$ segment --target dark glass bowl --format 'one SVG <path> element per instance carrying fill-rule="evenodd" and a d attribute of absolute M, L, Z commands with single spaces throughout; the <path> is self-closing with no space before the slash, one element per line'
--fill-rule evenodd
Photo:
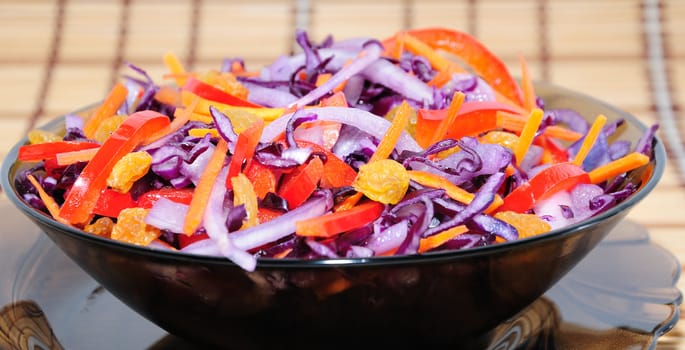
<path fill-rule="evenodd" d="M 664 170 L 666 158 L 663 144 L 657 139 L 653 143 L 654 160 L 648 165 L 631 173 L 627 181 L 639 185 L 640 189 L 627 200 L 605 212 L 586 221 L 538 236 L 508 243 L 457 251 L 438 252 L 419 255 L 349 259 L 299 260 L 260 259 L 255 272 L 247 272 L 225 259 L 168 252 L 130 245 L 91 235 L 56 221 L 27 205 L 15 191 L 13 178 L 26 165 L 16 160 L 18 147 L 25 142 L 24 138 L 6 157 L 2 166 L 2 185 L 9 199 L 34 222 L 76 263 L 114 295 L 142 315 L 171 333 L 197 343 L 242 349 L 274 347 L 301 348 L 340 348 L 377 345 L 407 347 L 413 345 L 427 347 L 449 345 L 454 348 L 479 347 L 486 341 L 490 330 L 526 307 L 551 287 L 597 245 L 622 218 L 656 186 Z M 602 113 L 610 120 L 622 117 L 626 120 L 618 138 L 635 142 L 646 129 L 635 117 L 587 96 L 550 85 L 538 84 L 535 91 L 545 100 L 547 108 L 572 108 L 591 119 Z M 57 119 L 44 128 L 58 129 L 63 120 Z"/>

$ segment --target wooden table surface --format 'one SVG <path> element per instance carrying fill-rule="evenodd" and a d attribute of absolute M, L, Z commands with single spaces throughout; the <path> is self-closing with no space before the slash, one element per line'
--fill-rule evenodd
<path fill-rule="evenodd" d="M 231 0 L 2 0 L 0 7 L 0 160 L 27 129 L 101 98 L 121 73 L 122 63 L 130 62 L 146 68 L 153 77 L 160 78 L 165 71 L 161 58 L 166 51 L 175 52 L 190 69 L 217 68 L 224 57 L 241 56 L 254 68 L 292 49 L 294 28 L 306 28 L 315 41 L 332 32 L 337 39 L 361 35 L 384 37 L 400 29 L 413 27 L 442 26 L 468 31 L 479 38 L 508 64 L 517 76 L 519 55 L 525 55 L 535 78 L 582 91 L 628 111 L 647 123 L 661 123 L 659 135 L 666 143 L 669 157 L 666 173 L 656 190 L 629 215 L 630 219 L 648 228 L 653 240 L 669 249 L 681 261 L 685 261 L 685 218 L 681 207 L 685 202 L 685 156 L 682 139 L 685 127 L 681 121 L 685 90 L 685 1 L 675 0 L 474 0 L 452 1 L 428 0 L 321 0 Z M 658 349 L 685 349 L 685 322 L 679 322 L 676 328 L 660 339 Z M 679 281 L 681 291 L 685 281 Z"/>

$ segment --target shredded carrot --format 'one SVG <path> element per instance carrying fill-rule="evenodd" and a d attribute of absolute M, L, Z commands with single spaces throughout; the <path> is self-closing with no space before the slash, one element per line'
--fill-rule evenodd
<path fill-rule="evenodd" d="M 418 252 L 421 253 L 434 249 L 453 239 L 459 235 L 468 232 L 468 228 L 464 225 L 460 225 L 439 233 L 425 238 L 423 238 L 419 241 L 419 245 Z"/>
<path fill-rule="evenodd" d="M 329 80 L 332 76 L 332 74 L 330 73 L 322 73 L 317 75 L 317 80 L 316 78 L 315 86 L 319 87 Z"/>
<path fill-rule="evenodd" d="M 531 110 L 537 106 L 536 101 L 536 97 L 534 87 L 527 64 L 522 54 L 520 57 L 521 75 L 521 89 L 523 94 L 523 98 L 524 106 L 527 110 Z"/>
<path fill-rule="evenodd" d="M 463 92 L 458 91 L 454 93 L 451 103 L 448 108 L 446 116 L 440 123 L 433 136 L 430 144 L 433 144 L 443 139 L 449 129 L 456 119 L 463 103 L 465 98 L 465 96 Z"/>
<path fill-rule="evenodd" d="M 197 230 L 201 223 L 207 203 L 208 203 L 212 188 L 217 177 L 222 169 L 228 148 L 228 144 L 224 139 L 220 138 L 217 145 L 212 154 L 209 161 L 199 179 L 196 187 L 187 213 L 185 218 L 183 230 L 186 235 L 191 236 Z"/>
<path fill-rule="evenodd" d="M 523 129 L 526 123 L 526 116 L 499 111 L 497 113 L 497 126 L 504 129 L 520 133 Z M 545 128 L 545 129 L 542 135 L 565 141 L 569 141 L 574 142 L 582 138 L 582 134 L 576 132 L 557 125 L 553 125 Z"/>
<path fill-rule="evenodd" d="M 56 201 L 48 194 L 47 194 L 38 181 L 32 174 L 28 174 L 27 178 L 35 188 L 50 214 L 54 219 L 64 224 L 69 224 L 69 222 L 63 219 L 59 216 L 60 208 Z"/>
<path fill-rule="evenodd" d="M 369 163 L 381 159 L 387 158 L 392 152 L 396 144 L 405 128 L 408 123 L 411 112 L 411 108 L 407 102 L 403 101 L 397 109 L 391 124 L 387 130 L 383 138 L 380 142 L 376 150 L 369 160 Z"/>
<path fill-rule="evenodd" d="M 128 90 L 122 83 L 119 82 L 115 84 L 99 107 L 95 110 L 85 124 L 83 128 L 84 135 L 89 138 L 92 138 L 101 122 L 105 119 L 115 114 L 117 110 L 127 98 Z"/>
<path fill-rule="evenodd" d="M 577 154 L 573 161 L 573 163 L 579 166 L 581 165 L 592 148 L 604 126 L 607 120 L 606 116 L 600 115 L 595 119 L 590 129 L 585 137 Z"/>
<path fill-rule="evenodd" d="M 322 85 L 325 83 L 333 76 L 332 73 L 323 73 L 318 75 L 315 84 L 317 87 Z M 332 89 L 332 92 L 339 92 L 343 90 L 346 84 L 346 80 L 345 80 Z"/>
<path fill-rule="evenodd" d="M 320 104 L 321 106 L 330 107 L 348 107 L 348 105 L 347 100 L 345 95 L 342 91 L 338 91 L 327 97 L 322 98 Z"/>
<path fill-rule="evenodd" d="M 56 155 L 56 161 L 59 166 L 64 166 L 72 164 L 79 162 L 86 162 L 91 160 L 99 150 L 99 146 L 98 148 L 94 148 L 82 150 L 67 152 L 60 153 Z"/>
<path fill-rule="evenodd" d="M 417 55 L 425 57 L 434 69 L 439 71 L 450 70 L 454 72 L 464 71 L 463 69 L 459 69 L 455 64 L 432 48 L 427 44 L 419 39 L 407 33 L 403 33 L 401 37 L 404 47 L 409 51 Z"/>
<path fill-rule="evenodd" d="M 403 131 L 408 123 L 411 112 L 411 108 L 406 101 L 403 101 L 397 109 L 391 124 L 387 130 L 383 138 L 380 142 L 376 150 L 367 163 L 382 159 L 386 159 L 390 155 Z M 348 197 L 341 203 L 335 207 L 335 211 L 341 211 L 350 209 L 354 207 L 362 197 L 364 193 L 358 192 L 353 195 Z"/>
<path fill-rule="evenodd" d="M 383 45 L 386 47 L 386 51 L 385 55 L 391 58 L 393 58 L 399 61 L 404 50 L 404 33 L 400 32 L 394 36 L 393 42 L 388 42 L 389 45 Z"/>
<path fill-rule="evenodd" d="M 543 111 L 538 108 L 534 108 L 531 112 L 525 125 L 522 130 L 517 144 L 514 150 L 515 155 L 517 164 L 521 165 L 520 164 L 533 141 L 536 133 L 542 121 L 543 115 Z"/>
<path fill-rule="evenodd" d="M 182 128 L 190 119 L 196 106 L 198 105 L 200 98 L 196 96 L 194 96 L 187 106 L 183 108 L 177 108 L 174 113 L 174 118 L 170 124 L 165 128 L 158 131 L 150 136 L 143 144 L 148 144 L 157 140 Z"/>
<path fill-rule="evenodd" d="M 649 163 L 650 158 L 642 153 L 636 152 L 632 152 L 625 156 L 598 167 L 592 170 L 588 173 L 591 183 L 597 184 L 607 180 L 615 176 L 632 170 Z"/>
<path fill-rule="evenodd" d="M 428 187 L 444 189 L 449 197 L 461 203 L 468 204 L 472 202 L 475 196 L 474 194 L 465 190 L 449 181 L 448 179 L 439 175 L 419 170 L 409 170 L 408 173 L 411 180 Z M 492 204 L 486 209 L 485 213 L 490 213 L 502 205 L 503 201 L 500 195 L 495 195 L 495 198 Z"/>
<path fill-rule="evenodd" d="M 161 86 L 155 95 L 155 99 L 160 102 L 163 103 L 174 106 L 178 106 L 181 102 L 180 94 L 177 88 L 169 86 L 163 85 L 165 86 Z"/>
<path fill-rule="evenodd" d="M 177 56 L 173 53 L 169 52 L 163 55 L 163 60 L 165 64 L 176 81 L 176 84 L 180 87 L 185 86 L 186 76 L 186 72 Z"/>
<path fill-rule="evenodd" d="M 362 192 L 358 192 L 348 197 L 337 205 L 335 206 L 334 211 L 341 211 L 348 210 L 355 206 L 359 201 L 362 198 L 363 194 Z"/>

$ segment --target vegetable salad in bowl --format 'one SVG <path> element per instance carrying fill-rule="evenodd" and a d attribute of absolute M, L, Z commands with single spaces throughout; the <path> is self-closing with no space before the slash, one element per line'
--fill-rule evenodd
<path fill-rule="evenodd" d="M 19 147 L 17 159 L 25 165 L 12 181 L 22 200 L 60 223 L 108 239 L 164 251 L 226 258 L 248 271 L 254 271 L 260 259 L 365 259 L 374 257 L 401 256 L 470 249 L 523 240 L 587 220 L 618 205 L 639 190 L 641 184 L 626 180 L 632 172 L 645 168 L 651 160 L 657 126 L 648 127 L 636 142 L 617 139 L 626 121 L 598 115 L 589 118 L 570 108 L 547 108 L 545 99 L 537 95 L 524 58 L 521 62 L 520 80 L 515 80 L 503 62 L 472 36 L 458 31 L 434 28 L 403 31 L 383 40 L 369 38 L 312 42 L 304 31 L 295 35 L 302 52 L 279 57 L 261 69 L 249 69 L 240 58 L 228 58 L 216 70 L 186 71 L 172 53 L 163 57 L 170 72 L 157 82 L 141 68 L 129 63 L 130 71 L 98 105 L 84 113 L 65 116 L 63 131 L 39 129 L 29 132 L 27 143 Z"/>

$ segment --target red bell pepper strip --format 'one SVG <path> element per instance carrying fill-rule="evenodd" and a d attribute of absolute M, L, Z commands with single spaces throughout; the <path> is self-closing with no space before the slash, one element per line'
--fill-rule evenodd
<path fill-rule="evenodd" d="M 132 198 L 130 192 L 123 193 L 112 189 L 105 189 L 100 195 L 97 201 L 96 205 L 93 209 L 93 214 L 115 218 L 119 216 L 119 214 L 123 209 L 137 207 L 137 203 Z"/>
<path fill-rule="evenodd" d="M 292 173 L 288 175 L 284 182 L 278 190 L 278 194 L 287 201 L 289 209 L 293 209 L 298 207 L 307 200 L 316 189 L 323 174 L 324 166 L 320 158 L 314 156 L 309 162 L 301 165 Z"/>
<path fill-rule="evenodd" d="M 541 171 L 528 181 L 523 183 L 504 198 L 504 203 L 496 210 L 497 212 L 508 211 L 513 211 L 521 213 L 525 212 L 534 206 L 537 201 L 541 200 L 561 191 L 565 191 L 570 190 L 579 184 L 586 184 L 590 183 L 590 178 L 587 172 L 578 166 L 570 162 L 566 162 L 552 165 Z"/>
<path fill-rule="evenodd" d="M 326 148 L 315 143 L 300 140 L 296 140 L 299 147 L 311 147 L 314 152 L 324 154 L 326 158 L 324 165 L 323 174 L 321 180 L 320 187 L 325 188 L 335 188 L 347 186 L 350 186 L 358 174 L 350 165 L 346 163 L 336 155 Z"/>
<path fill-rule="evenodd" d="M 59 213 L 60 217 L 73 224 L 78 225 L 86 224 L 93 214 L 92 210 L 96 205 L 102 190 L 106 188 L 106 180 L 117 161 L 130 152 L 151 134 L 157 130 L 166 127 L 170 122 L 167 116 L 157 112 L 147 110 L 134 113 L 127 118 L 102 145 L 97 153 L 85 167 L 71 188 Z"/>
<path fill-rule="evenodd" d="M 273 171 L 268 167 L 257 162 L 251 162 L 249 166 L 246 167 L 244 173 L 253 185 L 257 197 L 261 199 L 265 197 L 268 192 L 276 193 L 276 188 L 277 178 Z"/>
<path fill-rule="evenodd" d="M 341 233 L 365 226 L 378 218 L 381 214 L 384 208 L 384 204 L 373 201 L 369 201 L 357 205 L 347 210 L 334 212 L 310 219 L 299 221 L 295 223 L 295 231 L 297 235 L 311 237 L 331 237 Z"/>
<path fill-rule="evenodd" d="M 441 49 L 455 55 L 467 64 L 497 91 L 505 97 L 520 106 L 524 106 L 522 93 L 518 85 L 511 75 L 505 64 L 484 45 L 474 37 L 464 32 L 440 28 L 426 28 L 406 31 L 408 34 L 426 43 L 430 46 L 436 49 Z"/>
<path fill-rule="evenodd" d="M 258 108 L 260 105 L 250 102 L 239 97 L 235 96 L 213 86 L 191 76 L 188 76 L 182 89 L 193 93 L 198 96 L 205 99 L 233 106 L 252 107 Z"/>
<path fill-rule="evenodd" d="M 18 160 L 23 161 L 37 161 L 51 159 L 55 159 L 59 153 L 78 151 L 86 149 L 90 149 L 100 147 L 99 143 L 89 142 L 67 141 L 57 141 L 55 142 L 50 142 L 35 144 L 24 145 L 19 148 L 18 153 Z"/>
<path fill-rule="evenodd" d="M 197 233 L 189 236 L 183 234 L 179 235 L 175 235 L 178 239 L 179 246 L 181 249 L 193 243 L 201 240 L 208 239 L 209 237 L 207 233 Z"/>
<path fill-rule="evenodd" d="M 194 192 L 192 189 L 186 188 L 182 188 L 178 189 L 174 188 L 160 188 L 162 189 L 152 190 L 147 192 L 139 196 L 136 202 L 136 206 L 148 209 L 152 207 L 159 199 L 164 198 L 172 201 L 178 203 L 189 205 L 192 199 Z"/>
<path fill-rule="evenodd" d="M 228 175 L 226 181 L 226 187 L 231 189 L 231 179 L 239 174 L 243 168 L 243 163 L 247 167 L 251 162 L 260 139 L 264 126 L 264 121 L 261 119 L 257 119 L 253 124 L 238 135 L 233 155 L 229 165 Z"/>

